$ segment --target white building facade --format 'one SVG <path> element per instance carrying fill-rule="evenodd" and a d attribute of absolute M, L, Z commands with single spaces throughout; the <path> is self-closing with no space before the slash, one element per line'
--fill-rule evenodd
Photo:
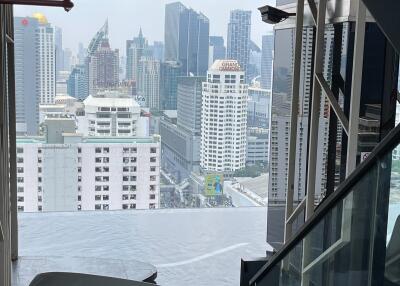
<path fill-rule="evenodd" d="M 84 101 L 85 116 L 78 118 L 78 131 L 87 136 L 137 136 L 142 134 L 138 130 L 138 123 L 141 111 L 139 104 L 130 96 L 123 94 L 118 91 L 107 91 L 103 92 L 99 92 L 96 96 L 90 95 Z"/>
<path fill-rule="evenodd" d="M 36 39 L 37 45 L 38 59 L 37 70 L 38 84 L 38 88 L 39 104 L 50 104 L 54 103 L 54 98 L 56 94 L 56 59 L 55 36 L 55 31 L 54 27 L 49 24 L 45 23 L 38 26 L 37 31 Z"/>
<path fill-rule="evenodd" d="M 17 167 L 18 177 L 17 182 L 18 210 L 28 212 L 49 211 L 110 210 L 143 209 L 153 209 L 159 207 L 160 179 L 160 137 L 137 138 L 133 137 L 116 138 L 100 137 L 87 138 L 80 135 L 72 134 L 63 134 L 64 142 L 55 144 L 46 143 L 45 138 L 31 137 L 25 137 L 17 140 Z"/>
<path fill-rule="evenodd" d="M 244 73 L 236 60 L 216 60 L 207 73 L 207 81 L 203 83 L 201 138 L 200 164 L 202 169 L 206 171 L 227 172 L 233 172 L 245 167 L 246 157 L 246 139 L 247 117 L 248 86 L 245 82 Z"/>

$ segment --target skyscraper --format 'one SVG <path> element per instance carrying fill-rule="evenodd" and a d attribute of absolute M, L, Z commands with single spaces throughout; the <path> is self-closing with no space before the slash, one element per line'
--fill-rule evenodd
<path fill-rule="evenodd" d="M 14 48 L 15 52 L 15 71 L 16 105 L 16 129 L 18 134 L 36 135 L 38 131 L 39 111 L 38 82 L 35 75 L 39 60 L 36 51 L 37 47 L 36 42 L 36 35 L 39 24 L 38 20 L 36 18 L 28 17 L 14 17 L 14 30 L 15 44 Z"/>
<path fill-rule="evenodd" d="M 153 45 L 149 46 L 149 49 L 153 55 L 154 58 L 159 61 L 162 62 L 164 61 L 164 43 L 160 41 L 154 41 Z"/>
<path fill-rule="evenodd" d="M 87 98 L 88 94 L 87 79 L 86 81 L 85 66 L 83 65 L 76 65 L 73 69 L 67 81 L 67 91 L 68 95 L 69 95 L 76 98 L 81 101 Z"/>
<path fill-rule="evenodd" d="M 230 20 L 228 26 L 227 53 L 227 59 L 237 60 L 242 69 L 245 73 L 246 80 L 249 81 L 248 68 L 250 56 L 250 44 L 251 22 L 251 11 L 237 10 L 233 10 L 230 14 Z"/>
<path fill-rule="evenodd" d="M 161 63 L 160 69 L 160 108 L 163 110 L 177 110 L 177 92 L 178 78 L 181 74 L 181 68 L 182 68 L 180 63 L 171 61 Z"/>
<path fill-rule="evenodd" d="M 226 48 L 224 45 L 224 38 L 221 36 L 210 36 L 209 47 L 209 66 L 211 66 L 215 61 L 216 60 L 221 60 L 226 58 Z"/>
<path fill-rule="evenodd" d="M 127 57 L 126 62 L 126 79 L 129 80 L 137 81 L 138 79 L 139 62 L 142 56 L 145 56 L 147 52 L 146 49 L 148 49 L 148 44 L 147 40 L 143 36 L 142 29 L 140 29 L 138 36 L 132 40 L 128 40 L 126 46 L 126 53 Z"/>
<path fill-rule="evenodd" d="M 273 61 L 274 43 L 274 36 L 271 32 L 271 34 L 265 35 L 262 38 L 262 48 L 261 69 L 261 87 L 265 89 L 271 90 L 272 86 L 272 65 Z"/>
<path fill-rule="evenodd" d="M 145 105 L 150 108 L 156 110 L 160 110 L 160 62 L 156 60 L 151 57 L 141 57 L 139 64 L 139 70 L 138 87 L 138 95 L 145 100 Z"/>
<path fill-rule="evenodd" d="M 201 168 L 206 171 L 217 172 L 225 172 L 230 173 L 245 167 L 246 157 L 246 145 L 247 107 L 248 87 L 245 83 L 244 74 L 236 60 L 217 60 L 211 67 L 207 74 L 207 82 L 203 82 L 201 145 Z"/>
<path fill-rule="evenodd" d="M 104 89 L 117 86 L 119 82 L 119 50 L 111 50 L 110 45 L 108 39 L 103 39 L 98 49 L 91 57 L 89 68 L 89 93 L 91 94 L 97 90 Z"/>
<path fill-rule="evenodd" d="M 166 5 L 165 12 L 165 61 L 176 61 L 181 63 L 183 76 L 191 74 L 196 75 L 205 75 L 208 67 L 209 39 L 209 19 L 201 13 L 198 13 L 191 9 L 186 8 L 181 2 L 175 2 Z"/>
<path fill-rule="evenodd" d="M 57 77 L 58 77 L 59 70 L 60 71 L 64 70 L 63 48 L 62 39 L 62 29 L 58 27 L 54 27 L 55 33 L 55 39 L 56 59 L 56 71 Z"/>
<path fill-rule="evenodd" d="M 36 70 L 36 76 L 38 80 L 38 88 L 39 94 L 40 104 L 50 104 L 54 103 L 54 99 L 56 91 L 56 60 L 55 35 L 55 31 L 54 27 L 50 25 L 44 15 L 40 14 L 34 14 L 34 17 L 38 18 L 39 24 L 37 28 L 36 39 L 36 51 L 38 54 L 38 62 Z"/>

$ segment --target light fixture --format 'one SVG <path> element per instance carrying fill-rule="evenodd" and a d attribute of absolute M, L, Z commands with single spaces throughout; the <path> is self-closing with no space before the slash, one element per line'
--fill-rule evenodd
<path fill-rule="evenodd" d="M 68 13 L 74 6 L 74 4 L 70 1 L 72 0 L 0 0 L 0 4 L 24 5 L 44 6 L 57 7 L 63 7 Z"/>
<path fill-rule="evenodd" d="M 269 24 L 276 24 L 285 20 L 291 16 L 295 16 L 297 14 L 295 13 L 289 13 L 271 6 L 267 5 L 259 8 L 258 9 L 260 12 L 262 17 L 262 21 Z"/>

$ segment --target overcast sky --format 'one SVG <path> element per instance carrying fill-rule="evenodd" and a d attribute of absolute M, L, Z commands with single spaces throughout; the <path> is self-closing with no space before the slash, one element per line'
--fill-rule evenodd
<path fill-rule="evenodd" d="M 68 13 L 61 8 L 48 8 L 16 5 L 14 12 L 15 16 L 29 16 L 36 12 L 40 12 L 46 15 L 49 22 L 63 29 L 63 46 L 72 49 L 74 53 L 77 51 L 78 43 L 82 42 L 86 48 L 90 40 L 96 32 L 103 24 L 108 16 L 109 22 L 109 28 L 110 40 L 112 48 L 120 48 L 120 54 L 125 54 L 125 41 L 132 38 L 137 35 L 140 27 L 142 27 L 144 36 L 152 43 L 154 40 L 159 41 L 164 41 L 164 22 L 165 4 L 177 1 L 159 0 L 72 0 L 76 6 Z M 183 0 L 182 2 L 185 6 L 190 7 L 205 14 L 210 20 L 210 35 L 218 35 L 223 36 L 226 41 L 227 28 L 230 10 L 237 9 L 252 10 L 252 40 L 259 45 L 261 45 L 261 36 L 272 30 L 272 26 L 263 23 L 257 8 L 267 4 L 273 5 L 276 0 Z"/>

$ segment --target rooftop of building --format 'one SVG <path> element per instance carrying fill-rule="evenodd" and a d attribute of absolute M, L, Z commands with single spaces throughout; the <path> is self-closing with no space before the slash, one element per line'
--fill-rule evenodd
<path fill-rule="evenodd" d="M 209 69 L 209 71 L 226 71 L 226 72 L 230 71 L 234 72 L 238 72 L 242 71 L 242 70 L 237 60 L 216 60 Z"/>
<path fill-rule="evenodd" d="M 105 143 L 110 144 L 143 144 L 156 143 L 160 141 L 159 136 L 147 137 L 102 137 L 95 136 L 91 137 L 82 137 L 82 141 L 78 143 L 97 144 L 101 144 Z M 17 137 L 17 144 L 46 144 L 46 140 L 45 137 L 36 136 L 34 137 Z M 76 136 L 78 137 L 83 135 L 75 133 L 63 133 L 63 136 L 67 137 Z"/>
<path fill-rule="evenodd" d="M 140 108 L 140 105 L 130 96 L 128 94 L 122 93 L 119 91 L 107 91 L 103 92 L 98 92 L 95 96 L 91 95 L 89 95 L 84 101 L 85 106 L 109 107 L 135 107 Z"/>

